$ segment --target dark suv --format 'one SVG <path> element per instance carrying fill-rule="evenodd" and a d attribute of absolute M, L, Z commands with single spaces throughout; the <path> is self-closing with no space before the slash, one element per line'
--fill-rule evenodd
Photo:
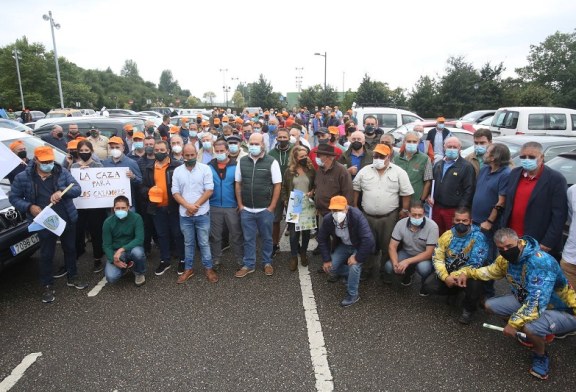
<path fill-rule="evenodd" d="M 89 136 L 90 129 L 95 128 L 99 130 L 102 135 L 107 137 L 116 136 L 124 138 L 125 134 L 123 129 L 126 124 L 132 124 L 135 132 L 139 131 L 144 132 L 144 120 L 140 118 L 130 117 L 76 117 L 74 118 L 64 117 L 62 118 L 54 118 L 54 121 L 45 124 L 38 128 L 34 129 L 34 135 L 40 137 L 41 137 L 50 133 L 53 125 L 59 125 L 63 128 L 64 134 L 68 134 L 68 128 L 70 124 L 77 124 L 81 135 Z"/>

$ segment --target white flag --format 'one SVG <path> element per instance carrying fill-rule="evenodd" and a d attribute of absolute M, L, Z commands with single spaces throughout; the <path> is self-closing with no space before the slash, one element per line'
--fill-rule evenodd
<path fill-rule="evenodd" d="M 66 227 L 66 223 L 51 207 L 47 206 L 34 218 L 34 222 L 54 233 L 56 236 L 61 236 Z"/>
<path fill-rule="evenodd" d="M 23 161 L 5 145 L 2 143 L 0 143 L 0 180 L 4 178 L 8 174 L 17 166 L 20 164 L 23 164 Z"/>

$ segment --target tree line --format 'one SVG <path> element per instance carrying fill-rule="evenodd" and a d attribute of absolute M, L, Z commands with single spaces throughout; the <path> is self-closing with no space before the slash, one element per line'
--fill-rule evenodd
<path fill-rule="evenodd" d="M 516 77 L 502 77 L 506 69 L 503 63 L 494 64 L 488 63 L 477 69 L 462 56 L 448 58 L 443 76 L 422 75 L 410 90 L 403 88 L 391 89 L 387 83 L 372 79 L 366 74 L 357 89 L 339 93 L 331 86 L 316 85 L 301 91 L 298 104 L 309 108 L 338 105 L 347 109 L 355 102 L 358 106 L 384 105 L 409 109 L 424 117 L 444 116 L 457 117 L 472 110 L 493 109 L 504 106 L 554 106 L 576 108 L 576 30 L 571 33 L 556 32 L 537 45 L 531 45 L 526 66 L 515 69 Z M 162 71 L 158 84 L 143 80 L 139 73 L 137 63 L 130 59 L 126 60 L 119 76 L 109 68 L 103 71 L 82 68 L 60 56 L 59 62 L 65 106 L 74 107 L 79 103 L 82 108 L 118 107 L 141 111 L 154 106 L 198 107 L 213 106 L 216 95 L 213 91 L 204 92 L 202 98 L 193 96 L 189 89 L 183 89 L 168 68 Z M 45 111 L 60 106 L 53 51 L 47 51 L 41 43 L 31 43 L 24 37 L 0 49 L 0 107 L 17 109 L 21 108 L 14 49 L 19 52 L 19 66 L 26 107 Z M 287 106 L 281 94 L 274 91 L 272 84 L 261 74 L 256 82 L 238 84 L 230 100 L 231 106 L 240 109 L 246 106 L 258 106 L 266 108 Z"/>

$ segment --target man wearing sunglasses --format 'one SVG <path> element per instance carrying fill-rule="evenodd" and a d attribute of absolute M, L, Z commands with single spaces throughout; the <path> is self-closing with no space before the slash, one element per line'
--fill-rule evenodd
<path fill-rule="evenodd" d="M 522 147 L 520 153 L 521 166 L 511 170 L 506 191 L 506 200 L 502 220 L 502 226 L 511 228 L 521 237 L 527 235 L 532 237 L 538 242 L 541 249 L 559 260 L 562 244 L 562 231 L 567 218 L 567 184 L 563 175 L 545 165 L 542 144 L 535 142 L 527 142 Z"/>

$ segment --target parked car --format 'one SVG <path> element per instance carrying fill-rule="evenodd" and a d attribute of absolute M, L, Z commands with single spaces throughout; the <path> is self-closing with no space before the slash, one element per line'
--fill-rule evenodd
<path fill-rule="evenodd" d="M 519 157 L 521 146 L 527 142 L 532 141 L 538 142 L 543 146 L 545 163 L 560 154 L 576 150 L 576 138 L 555 136 L 525 136 L 517 135 L 515 136 L 502 136 L 493 138 L 493 143 L 501 143 L 508 146 L 514 166 L 520 166 L 520 159 Z M 472 146 L 462 152 L 463 157 L 475 151 L 473 146 Z"/>
<path fill-rule="evenodd" d="M 377 118 L 379 127 L 386 132 L 396 128 L 402 125 L 418 121 L 424 121 L 421 117 L 416 114 L 406 110 L 394 108 L 380 107 L 353 107 L 353 116 L 358 120 L 358 130 L 364 130 L 364 121 L 367 116 L 374 116 Z"/>
<path fill-rule="evenodd" d="M 192 116 L 180 115 L 178 116 L 171 117 L 170 122 L 173 126 L 174 125 L 180 126 L 182 118 L 187 118 L 189 122 L 196 122 L 197 116 L 197 115 Z M 202 119 L 202 120 L 208 121 L 211 119 L 207 116 L 203 114 Z"/>
<path fill-rule="evenodd" d="M 124 115 L 131 116 L 138 116 L 138 113 L 135 111 L 127 109 L 107 109 L 107 112 L 108 110 L 110 116 Z"/>
<path fill-rule="evenodd" d="M 477 130 L 482 129 L 486 129 L 490 130 L 490 126 L 492 122 L 493 116 L 494 115 L 485 118 L 485 119 L 478 123 L 473 124 L 473 127 Z"/>
<path fill-rule="evenodd" d="M 460 121 L 476 124 L 480 123 L 489 117 L 491 117 L 495 114 L 496 110 L 478 110 L 466 114 L 459 118 Z"/>
<path fill-rule="evenodd" d="M 162 119 L 163 115 L 155 111 L 153 111 L 149 110 L 151 111 L 142 111 L 138 112 L 138 115 L 147 116 L 158 118 Z"/>
<path fill-rule="evenodd" d="M 157 112 L 163 115 L 167 115 L 166 114 L 170 115 L 174 110 L 174 108 L 170 107 L 151 107 L 150 110 Z"/>
<path fill-rule="evenodd" d="M 35 122 L 46 117 L 46 115 L 44 112 L 35 110 L 31 110 L 30 112 L 32 117 L 32 122 Z M 22 112 L 20 111 L 16 111 L 15 114 L 16 118 L 18 118 L 20 117 Z"/>
<path fill-rule="evenodd" d="M 7 197 L 0 194 L 0 271 L 9 266 L 19 261 L 27 259 L 35 253 L 40 246 L 39 239 L 37 234 L 28 232 L 28 223 L 24 214 L 14 208 L 10 203 Z M 16 140 L 22 140 L 26 146 L 27 150 L 28 158 L 32 159 L 35 147 L 47 145 L 48 144 L 39 138 L 29 134 L 15 130 L 6 128 L 0 128 L 0 142 L 7 146 Z M 0 188 L 5 196 L 10 194 L 10 185 L 7 179 L 0 179 Z M 65 153 L 55 148 L 56 162 L 63 163 L 65 159 Z"/>
<path fill-rule="evenodd" d="M 100 114 L 98 113 L 96 113 L 96 111 L 92 109 L 81 109 L 81 112 L 83 116 L 96 116 Z"/>
<path fill-rule="evenodd" d="M 68 109 L 54 109 L 48 112 L 45 118 L 36 121 L 36 128 L 40 127 L 47 123 L 51 122 L 58 118 L 67 118 L 71 117 L 78 118 L 83 117 L 82 112 L 77 109 Z"/>
<path fill-rule="evenodd" d="M 0 118 L 0 127 L 2 128 L 6 128 L 16 130 L 22 132 L 26 132 L 32 134 L 34 130 L 30 127 L 24 124 L 22 124 L 16 121 Z"/>
<path fill-rule="evenodd" d="M 473 145 L 473 135 L 475 130 L 471 123 L 461 123 L 458 121 L 448 121 L 444 123 L 447 130 L 448 130 L 461 141 L 463 150 Z M 396 140 L 396 147 L 400 148 L 403 142 L 406 132 L 412 131 L 415 125 L 422 125 L 424 128 L 424 133 L 426 136 L 429 130 L 435 127 L 437 121 L 420 121 L 406 124 L 394 129 L 387 132 L 393 134 Z"/>
<path fill-rule="evenodd" d="M 504 136 L 507 135 L 546 135 L 569 136 L 576 136 L 576 110 L 572 109 L 549 107 L 509 107 L 498 109 L 494 116 L 490 129 L 492 133 Z"/>
<path fill-rule="evenodd" d="M 107 137 L 115 136 L 126 137 L 123 128 L 126 124 L 133 124 L 135 131 L 144 131 L 144 120 L 139 118 L 129 117 L 105 117 L 95 116 L 97 117 L 65 118 L 52 119 L 52 122 L 36 128 L 33 133 L 39 137 L 43 136 L 51 132 L 52 126 L 56 124 L 62 126 L 64 133 L 68 133 L 68 128 L 70 124 L 77 124 L 81 134 L 88 136 L 90 130 L 94 127 L 100 130 L 101 134 Z"/>
<path fill-rule="evenodd" d="M 576 184 L 576 150 L 571 152 L 561 153 L 546 163 L 547 166 L 560 172 L 566 179 L 568 186 L 569 187 Z"/>

